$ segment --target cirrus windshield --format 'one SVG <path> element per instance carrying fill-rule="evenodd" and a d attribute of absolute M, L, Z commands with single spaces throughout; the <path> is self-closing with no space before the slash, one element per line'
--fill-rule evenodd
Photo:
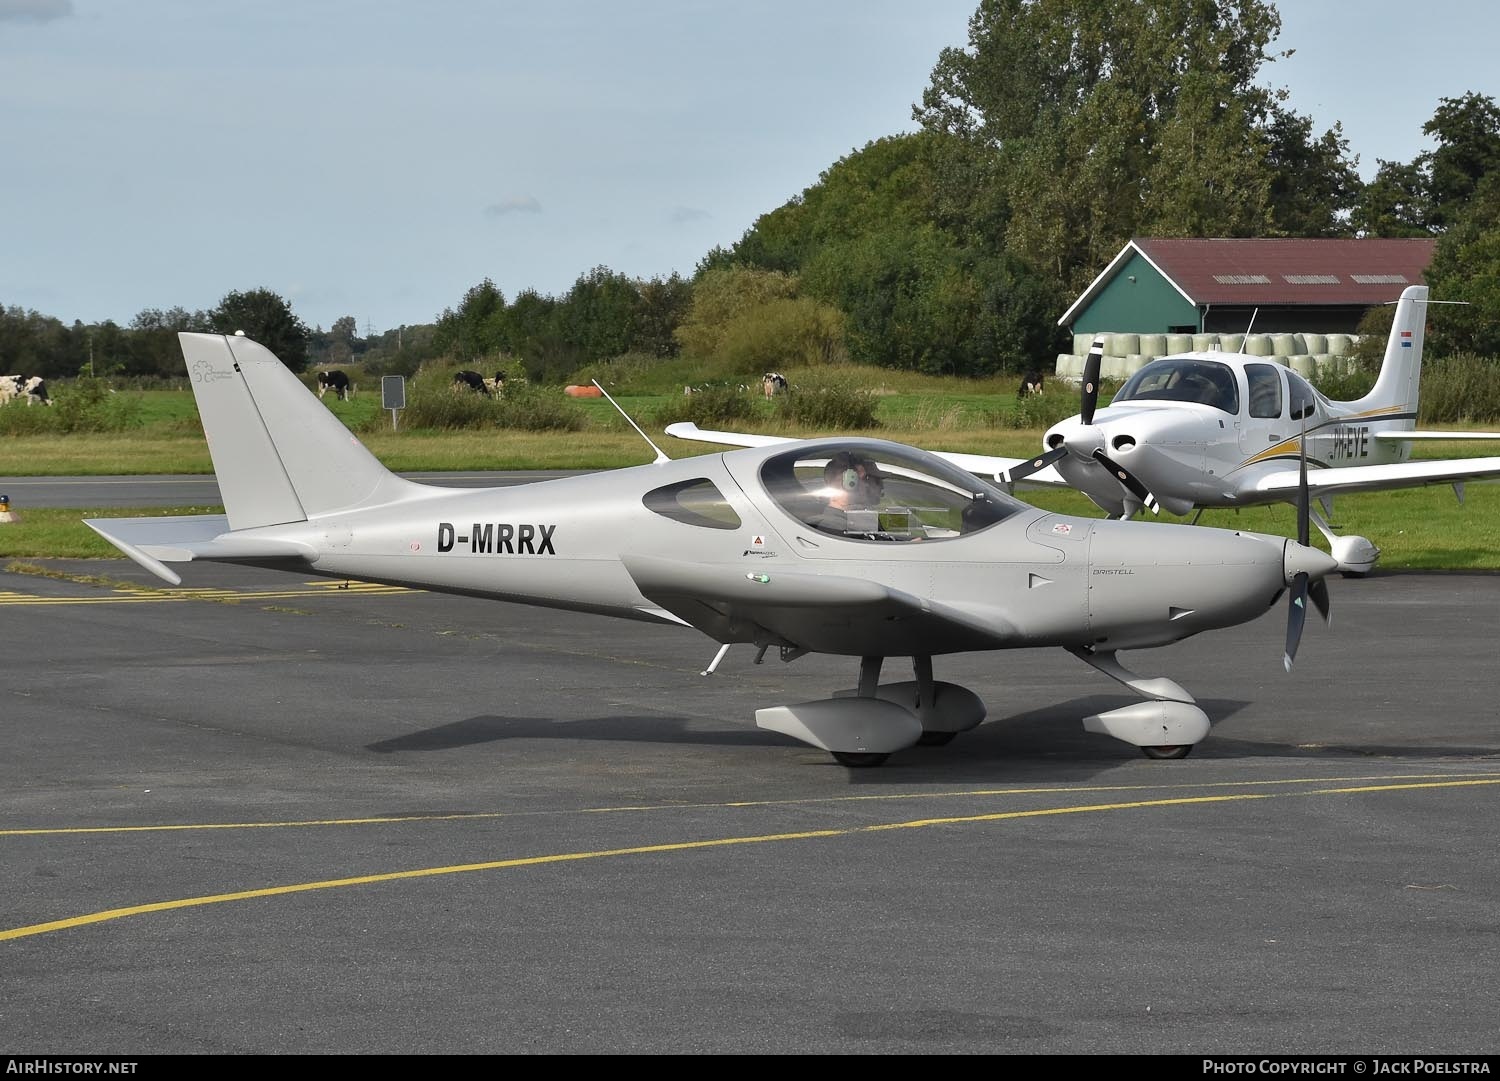
<path fill-rule="evenodd" d="M 1240 409 L 1238 384 L 1233 371 L 1227 364 L 1208 360 L 1163 358 L 1146 364 L 1129 377 L 1112 399 L 1112 403 L 1166 401 L 1204 404 L 1237 416 Z"/>

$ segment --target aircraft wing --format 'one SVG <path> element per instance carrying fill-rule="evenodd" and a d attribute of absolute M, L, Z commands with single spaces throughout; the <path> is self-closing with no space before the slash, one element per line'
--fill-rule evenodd
<path fill-rule="evenodd" d="M 1500 432 L 1448 431 L 1433 431 L 1416 430 L 1412 431 L 1380 431 L 1373 433 L 1374 440 L 1386 442 L 1410 442 L 1430 440 L 1458 441 L 1463 440 L 1493 440 L 1500 439 Z"/>
<path fill-rule="evenodd" d="M 757 570 L 755 564 L 717 566 L 663 557 L 627 556 L 623 562 L 640 592 L 654 603 L 719 642 L 765 642 L 822 653 L 864 656 L 906 655 L 997 649 L 1014 644 L 1021 637 L 1013 625 L 997 613 L 959 610 L 869 580 L 847 576 Z"/>
<path fill-rule="evenodd" d="M 694 421 L 672 423 L 664 429 L 666 434 L 674 437 L 739 447 L 757 447 L 798 441 L 791 437 L 747 434 L 700 429 Z M 1002 472 L 1027 463 L 1031 460 L 955 452 L 933 451 L 935 455 L 993 483 L 998 483 Z M 1071 487 L 1051 465 L 1027 476 L 1015 485 L 1021 488 L 1066 488 Z"/>
<path fill-rule="evenodd" d="M 1317 468 L 1308 470 L 1308 489 L 1314 495 L 1329 495 L 1345 492 L 1386 490 L 1444 483 L 1500 479 L 1500 456 L 1435 460 L 1420 460 L 1382 465 Z M 1295 495 L 1299 488 L 1299 469 L 1286 469 L 1264 475 L 1257 484 L 1256 490 L 1267 495 Z"/>
<path fill-rule="evenodd" d="M 790 437 L 734 433 L 700 429 L 694 421 L 670 423 L 664 430 L 666 434 L 678 438 L 741 447 L 758 447 L 797 441 Z"/>

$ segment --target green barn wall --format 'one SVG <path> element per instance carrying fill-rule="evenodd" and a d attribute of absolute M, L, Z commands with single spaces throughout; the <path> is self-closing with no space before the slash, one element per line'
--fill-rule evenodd
<path fill-rule="evenodd" d="M 1165 333 L 1173 326 L 1199 327 L 1199 312 L 1139 254 L 1135 253 L 1105 284 L 1093 301 L 1080 311 L 1068 329 L 1073 333 L 1113 332 L 1134 333 Z"/>

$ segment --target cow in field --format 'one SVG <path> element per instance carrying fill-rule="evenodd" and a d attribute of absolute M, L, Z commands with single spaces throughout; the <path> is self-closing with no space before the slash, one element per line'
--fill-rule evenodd
<path fill-rule="evenodd" d="M 763 377 L 762 387 L 764 396 L 768 399 L 786 391 L 788 386 L 787 380 L 783 374 L 776 372 L 766 372 Z"/>
<path fill-rule="evenodd" d="M 1031 369 L 1023 377 L 1017 395 L 1018 399 L 1023 399 L 1028 396 L 1043 393 L 1043 373 L 1038 369 Z"/>
<path fill-rule="evenodd" d="M 504 386 L 506 379 L 506 374 L 504 370 L 497 370 L 493 380 L 485 379 L 485 384 L 494 395 L 500 393 Z"/>
<path fill-rule="evenodd" d="M 7 375 L 0 377 L 0 405 L 7 404 L 16 398 L 24 396 L 28 405 L 43 404 L 50 406 L 54 404 L 48 393 L 44 380 L 38 376 Z"/>
<path fill-rule="evenodd" d="M 318 395 L 321 400 L 327 392 L 331 391 L 335 393 L 339 400 L 348 400 L 352 395 L 353 389 L 352 384 L 346 373 L 341 370 L 332 370 L 317 372 Z"/>
<path fill-rule="evenodd" d="M 463 370 L 454 374 L 452 386 L 455 391 L 464 390 L 471 390 L 486 396 L 490 396 L 490 390 L 485 380 L 477 371 Z"/>

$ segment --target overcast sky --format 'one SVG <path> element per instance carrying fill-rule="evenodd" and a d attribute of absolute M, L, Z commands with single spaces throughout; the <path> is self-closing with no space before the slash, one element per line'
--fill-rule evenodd
<path fill-rule="evenodd" d="M 755 219 L 815 183 L 824 168 L 872 140 L 905 131 L 941 48 L 964 45 L 975 0 L 633 0 L 258 0 L 0 0 L 0 208 L 0 303 L 71 321 L 128 323 L 143 308 L 213 309 L 230 290 L 272 289 L 311 327 L 354 315 L 361 334 L 432 321 L 486 277 L 510 298 L 526 287 L 558 296 L 595 265 L 640 278 L 688 275 L 710 248 L 735 244 Z M 1494 54 L 1500 7 L 1490 1 L 1284 0 L 1279 48 L 1296 54 L 1262 69 L 1262 83 L 1291 91 L 1290 105 L 1323 131 L 1339 120 L 1367 179 L 1381 159 L 1406 162 L 1433 145 L 1420 132 L 1442 99 L 1474 91 L 1500 100 L 1500 66 Z"/>

